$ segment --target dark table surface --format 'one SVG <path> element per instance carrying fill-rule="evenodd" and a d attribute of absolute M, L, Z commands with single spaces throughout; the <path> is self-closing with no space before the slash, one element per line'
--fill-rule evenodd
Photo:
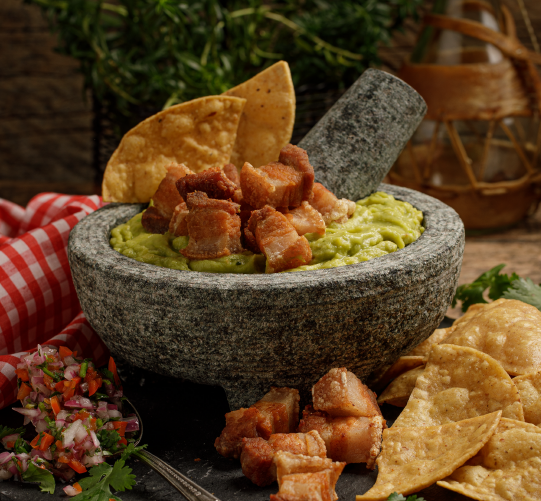
<path fill-rule="evenodd" d="M 263 488 L 255 486 L 242 473 L 239 461 L 222 457 L 214 450 L 214 441 L 225 425 L 224 414 L 229 411 L 225 393 L 220 387 L 206 386 L 162 376 L 119 363 L 119 371 L 124 382 L 125 394 L 139 411 L 144 424 L 143 444 L 148 444 L 148 450 L 168 463 L 222 500 L 261 501 L 268 500 L 270 495 L 279 491 L 276 483 Z M 184 499 L 182 495 L 149 467 L 135 459 L 130 459 L 128 463 L 136 476 L 137 483 L 132 490 L 117 494 L 124 501 L 154 500 L 158 501 Z M 336 490 L 340 499 L 354 501 L 356 494 L 364 494 L 374 483 L 378 472 L 368 470 L 364 465 L 351 464 L 346 467 L 337 484 Z M 0 483 L 0 501 L 19 500 L 27 501 L 64 500 L 68 499 L 61 488 L 65 485 L 58 480 L 55 495 L 42 494 L 36 485 L 8 480 Z M 427 500 L 458 501 L 469 499 L 434 485 L 418 493 Z M 8 407 L 0 411 L 0 424 L 15 427 L 22 425 L 22 417 Z M 402 409 L 384 404 L 382 410 L 389 426 Z M 30 433 L 32 439 L 35 433 Z"/>

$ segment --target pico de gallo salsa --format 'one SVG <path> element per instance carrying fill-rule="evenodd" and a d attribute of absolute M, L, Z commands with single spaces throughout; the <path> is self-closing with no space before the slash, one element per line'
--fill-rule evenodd
<path fill-rule="evenodd" d="M 25 473 L 36 468 L 47 471 L 67 482 L 78 473 L 85 473 L 87 468 L 104 462 L 106 457 L 121 451 L 128 445 L 127 433 L 139 431 L 139 423 L 136 416 L 122 416 L 123 391 L 114 360 L 110 358 L 107 368 L 96 368 L 91 359 L 83 359 L 66 347 L 38 346 L 38 350 L 21 358 L 21 363 L 17 365 L 18 387 L 17 399 L 21 401 L 22 407 L 12 409 L 24 416 L 24 426 L 32 421 L 37 435 L 29 442 L 22 438 L 24 429 L 18 429 L 2 438 L 2 444 L 8 451 L 0 453 L 0 480 L 8 479 L 14 476 L 25 480 Z M 76 483 L 63 488 L 66 494 L 72 496 L 81 492 L 80 486 Z"/>

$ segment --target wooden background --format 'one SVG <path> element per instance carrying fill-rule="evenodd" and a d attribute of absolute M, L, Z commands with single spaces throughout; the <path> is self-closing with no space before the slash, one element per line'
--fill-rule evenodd
<path fill-rule="evenodd" d="M 37 7 L 23 4 L 22 0 L 0 0 L 0 197 L 25 205 L 32 196 L 43 191 L 52 191 L 75 194 L 88 194 L 100 192 L 94 182 L 95 173 L 92 167 L 93 140 L 90 101 L 82 92 L 82 78 L 77 72 L 78 62 L 54 53 L 56 41 Z M 468 282 L 490 267 L 502 263 L 508 263 L 507 272 L 515 271 L 524 276 L 529 276 L 537 283 L 541 282 L 541 211 L 509 231 L 483 237 L 468 237 L 460 283 Z M 381 48 L 380 52 L 386 71 L 395 72 L 412 49 L 420 25 L 409 20 L 403 33 L 396 35 L 390 46 Z M 533 49 L 517 0 L 502 0 L 513 12 L 517 26 L 519 37 L 526 46 Z M 541 40 L 541 0 L 524 0 L 536 34 Z M 428 1 L 422 11 L 431 9 Z"/>

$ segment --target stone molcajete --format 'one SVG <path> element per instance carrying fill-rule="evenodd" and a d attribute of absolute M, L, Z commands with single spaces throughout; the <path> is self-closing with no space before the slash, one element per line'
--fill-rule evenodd
<path fill-rule="evenodd" d="M 264 275 L 211 274 L 167 269 L 135 261 L 116 252 L 109 246 L 110 230 L 140 212 L 144 204 L 111 204 L 85 218 L 71 232 L 68 249 L 72 274 L 82 307 L 89 321 L 113 353 L 136 366 L 201 383 L 220 385 L 225 389 L 231 408 L 251 405 L 272 386 L 293 386 L 304 392 L 332 367 L 346 367 L 363 379 L 380 366 L 390 363 L 426 338 L 440 323 L 455 291 L 461 265 L 464 242 L 464 229 L 458 215 L 445 204 L 415 191 L 388 185 L 377 186 L 425 113 L 425 105 L 421 98 L 403 82 L 382 72 L 369 69 L 323 120 L 326 129 L 318 124 L 302 143 L 314 164 L 317 178 L 338 194 L 355 199 L 377 189 L 385 191 L 423 211 L 426 231 L 417 241 L 397 252 L 359 264 L 324 270 Z M 339 132 L 350 129 L 362 151 L 356 156 L 354 150 L 345 151 L 339 140 L 322 151 L 314 147 Z M 373 116 L 368 127 L 352 113 L 356 102 L 370 102 Z M 328 149 L 343 157 L 338 162 L 322 163 Z M 326 171 L 328 166 L 347 178 L 342 193 L 334 171 Z M 361 177 L 353 174 L 350 169 L 364 171 Z M 381 159 L 373 153 L 386 150 Z"/>

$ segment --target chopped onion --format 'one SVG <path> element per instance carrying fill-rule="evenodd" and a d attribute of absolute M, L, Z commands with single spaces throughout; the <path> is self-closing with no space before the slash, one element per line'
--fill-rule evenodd
<path fill-rule="evenodd" d="M 71 412 L 67 410 L 63 409 L 56 415 L 56 419 L 59 420 L 66 420 L 67 417 L 71 415 Z"/>
<path fill-rule="evenodd" d="M 17 408 L 13 408 L 14 411 L 18 412 L 23 415 L 28 416 L 32 418 L 36 418 L 40 416 L 41 414 L 41 410 L 39 409 L 35 409 Z"/>
<path fill-rule="evenodd" d="M 66 368 L 64 372 L 64 376 L 67 380 L 71 380 L 76 377 L 78 377 L 78 376 L 80 369 L 80 364 L 71 364 Z"/>
<path fill-rule="evenodd" d="M 14 453 L 8 452 L 7 451 L 5 452 L 0 453 L 0 465 L 1 465 L 9 461 L 14 455 Z"/>
<path fill-rule="evenodd" d="M 83 393 L 87 392 L 89 388 L 88 382 L 87 384 L 86 382 L 81 384 L 80 383 L 80 387 Z"/>
<path fill-rule="evenodd" d="M 77 436 L 84 438 L 87 434 L 87 433 L 81 421 L 77 420 L 70 424 L 62 433 L 62 441 L 64 448 L 73 447 L 75 440 L 79 441 L 82 439 Z"/>
<path fill-rule="evenodd" d="M 87 466 L 91 466 L 99 464 L 104 462 L 105 460 L 102 454 L 98 453 L 93 456 L 84 456 L 82 463 Z"/>
<path fill-rule="evenodd" d="M 8 435 L 2 438 L 2 443 L 5 448 L 7 448 L 7 443 L 16 441 L 19 436 L 19 434 L 10 434 L 12 435 Z"/>
<path fill-rule="evenodd" d="M 45 420 L 44 419 L 40 419 L 35 424 L 35 428 L 37 433 L 40 433 L 46 431 L 48 428 L 48 426 Z"/>
<path fill-rule="evenodd" d="M 100 446 L 100 443 L 95 432 L 92 430 L 90 430 L 90 435 L 92 439 L 94 447 L 96 447 L 96 448 Z"/>
<path fill-rule="evenodd" d="M 64 487 L 63 490 L 65 493 L 67 495 L 71 497 L 75 496 L 80 493 L 80 492 L 71 485 L 68 485 Z"/>
<path fill-rule="evenodd" d="M 110 410 L 118 410 L 118 406 L 113 404 L 107 404 L 107 409 Z"/>
<path fill-rule="evenodd" d="M 66 402 L 65 402 L 64 406 L 69 408 L 73 408 L 94 409 L 94 407 L 92 403 L 88 398 L 80 396 L 81 395 L 77 395 Z"/>
<path fill-rule="evenodd" d="M 0 480 L 6 480 L 10 479 L 13 475 L 9 469 L 0 469 Z"/>
<path fill-rule="evenodd" d="M 128 432 L 131 432 L 139 430 L 139 424 L 137 416 L 130 416 L 128 417 L 120 420 L 120 421 L 127 422 L 126 430 L 124 431 Z"/>
<path fill-rule="evenodd" d="M 114 418 L 116 417 L 121 418 L 122 416 L 121 412 L 116 410 L 108 410 L 108 414 L 110 418 Z"/>

